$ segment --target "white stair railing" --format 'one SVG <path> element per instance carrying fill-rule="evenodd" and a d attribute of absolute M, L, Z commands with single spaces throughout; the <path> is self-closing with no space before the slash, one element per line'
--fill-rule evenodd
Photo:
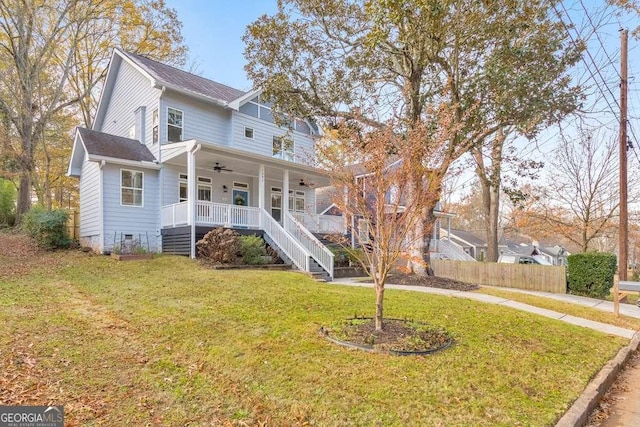
<path fill-rule="evenodd" d="M 285 230 L 295 238 L 311 255 L 322 268 L 329 273 L 329 275 L 333 280 L 334 254 L 323 244 L 289 212 L 285 212 L 283 221 Z"/>
<path fill-rule="evenodd" d="M 299 269 L 306 272 L 310 271 L 309 261 L 311 254 L 292 236 L 265 210 L 261 208 L 260 213 L 260 219 L 261 227 L 264 231 L 272 240 L 296 266 Z"/>
<path fill-rule="evenodd" d="M 441 239 L 438 244 L 438 252 L 443 254 L 447 256 L 450 260 L 472 261 L 476 261 L 474 258 L 465 252 L 459 247 L 450 241 L 445 239 Z"/>

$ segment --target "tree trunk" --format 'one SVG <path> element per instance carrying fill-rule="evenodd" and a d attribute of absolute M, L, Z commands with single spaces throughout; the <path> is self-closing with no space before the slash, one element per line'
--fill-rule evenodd
<path fill-rule="evenodd" d="M 384 283 L 380 283 L 378 277 L 375 284 L 376 296 L 376 303 L 375 326 L 375 330 L 380 332 L 383 328 L 383 310 L 384 288 Z"/>
<path fill-rule="evenodd" d="M 425 235 L 424 230 L 424 223 L 421 221 L 417 221 L 411 232 L 407 233 L 410 238 L 408 268 L 411 273 L 416 275 L 423 276 L 427 274 L 426 264 L 424 258 Z"/>
<path fill-rule="evenodd" d="M 31 180 L 29 172 L 24 170 L 20 172 L 20 179 L 19 184 L 17 205 L 16 214 L 15 224 L 19 225 L 22 219 L 22 216 L 28 212 L 31 206 Z"/>
<path fill-rule="evenodd" d="M 484 261 L 491 262 L 496 262 L 498 258 L 498 224 L 499 202 L 499 187 L 491 185 L 488 181 L 480 180 L 482 189 L 483 199 L 483 207 L 485 219 L 487 238 L 487 253 Z"/>

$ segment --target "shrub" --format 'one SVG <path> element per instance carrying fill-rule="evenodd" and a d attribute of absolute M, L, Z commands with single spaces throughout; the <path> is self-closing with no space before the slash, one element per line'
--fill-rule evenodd
<path fill-rule="evenodd" d="M 71 240 L 68 235 L 66 225 L 69 215 L 67 211 L 60 209 L 49 211 L 40 206 L 34 206 L 23 218 L 22 227 L 31 237 L 35 239 L 39 246 L 51 249 L 64 247 L 69 247 Z"/>
<path fill-rule="evenodd" d="M 334 255 L 334 265 L 337 267 L 360 266 L 360 261 L 363 257 L 362 250 L 358 248 L 355 249 L 342 247 L 338 247 L 336 248 L 332 248 L 330 249 Z"/>
<path fill-rule="evenodd" d="M 601 253 L 582 253 L 568 256 L 568 288 L 571 293 L 595 297 L 602 298 L 608 295 L 613 284 L 613 280 L 616 269 L 616 255 Z"/>
<path fill-rule="evenodd" d="M 205 258 L 216 263 L 231 264 L 237 263 L 238 255 L 240 248 L 239 234 L 233 230 L 219 227 L 210 231 L 200 240 L 195 244 L 198 252 L 198 256 Z"/>
<path fill-rule="evenodd" d="M 267 256 L 266 246 L 264 240 L 260 237 L 254 235 L 240 236 L 240 251 L 242 255 L 242 259 L 245 264 L 252 265 L 257 265 L 266 264 L 271 257 Z"/>
<path fill-rule="evenodd" d="M 13 226 L 15 222 L 15 211 L 16 187 L 11 181 L 0 178 L 0 229 L 4 226 Z"/>

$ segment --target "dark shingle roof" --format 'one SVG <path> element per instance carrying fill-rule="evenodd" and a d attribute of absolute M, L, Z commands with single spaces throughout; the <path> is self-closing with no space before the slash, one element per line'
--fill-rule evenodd
<path fill-rule="evenodd" d="M 88 154 L 125 160 L 138 161 L 155 162 L 156 159 L 145 145 L 136 140 L 95 131 L 79 127 L 78 130 Z"/>
<path fill-rule="evenodd" d="M 200 95 L 218 102 L 227 103 L 232 101 L 244 95 L 246 92 L 224 85 L 208 79 L 153 60 L 146 57 L 126 52 L 122 52 L 129 58 L 140 66 L 159 82 L 176 89 Z"/>
<path fill-rule="evenodd" d="M 482 247 L 487 246 L 486 241 L 481 238 L 477 236 L 473 233 L 468 231 L 462 230 L 451 229 L 451 233 L 452 239 L 456 237 L 463 240 L 472 245 L 478 247 Z"/>

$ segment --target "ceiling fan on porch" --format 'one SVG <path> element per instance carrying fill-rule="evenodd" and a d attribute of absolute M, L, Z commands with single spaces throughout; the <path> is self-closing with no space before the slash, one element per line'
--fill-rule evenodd
<path fill-rule="evenodd" d="M 305 182 L 304 178 L 301 178 L 299 184 L 300 187 L 305 187 L 305 186 L 310 188 L 314 188 L 316 184 L 312 182 L 306 181 Z"/>
<path fill-rule="evenodd" d="M 214 171 L 219 173 L 224 171 L 225 172 L 233 172 L 233 170 L 227 168 L 226 166 L 222 165 L 221 165 L 217 162 L 216 162 L 213 168 Z"/>

